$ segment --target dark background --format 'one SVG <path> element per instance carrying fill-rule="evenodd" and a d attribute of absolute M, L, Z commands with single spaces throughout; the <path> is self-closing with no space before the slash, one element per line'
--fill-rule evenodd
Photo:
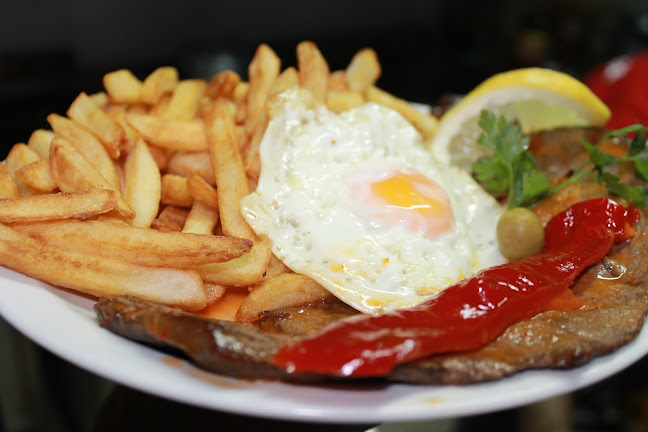
<path fill-rule="evenodd" d="M 246 77 L 247 65 L 259 43 L 268 43 L 282 58 L 285 66 L 295 64 L 295 46 L 300 40 L 310 39 L 317 43 L 333 69 L 344 68 L 358 49 L 371 45 L 378 53 L 384 70 L 378 85 L 407 99 L 435 104 L 443 93 L 464 93 L 495 72 L 523 66 L 542 65 L 566 71 L 578 77 L 594 65 L 615 56 L 640 50 L 648 44 L 648 9 L 641 0 L 596 1 L 576 0 L 527 1 L 499 0 L 495 1 L 333 0 L 322 2 L 287 0 L 241 0 L 234 2 L 196 0 L 178 1 L 163 0 L 153 1 L 115 0 L 105 2 L 77 0 L 40 1 L 26 0 L 20 1 L 0 0 L 0 126 L 3 154 L 13 143 L 26 141 L 34 129 L 47 126 L 44 117 L 51 112 L 63 113 L 79 91 L 101 91 L 103 73 L 120 68 L 132 69 L 141 79 L 160 65 L 176 65 L 182 78 L 197 77 L 209 78 L 217 71 L 231 67 Z"/>
<path fill-rule="evenodd" d="M 339 0 L 316 2 L 290 0 L 188 1 L 152 1 L 118 0 L 107 1 L 61 0 L 56 1 L 0 0 L 0 150 L 2 158 L 13 144 L 27 141 L 33 129 L 48 127 L 45 118 L 51 112 L 63 113 L 80 91 L 95 92 L 102 89 L 102 76 L 107 72 L 126 67 L 142 78 L 160 65 L 173 65 L 179 69 L 181 78 L 210 78 L 215 72 L 232 67 L 246 78 L 248 63 L 259 43 L 268 43 L 284 61 L 283 66 L 294 65 L 296 43 L 307 39 L 316 42 L 334 70 L 345 67 L 355 52 L 366 45 L 376 49 L 384 69 L 378 86 L 409 100 L 435 105 L 445 93 L 462 94 L 496 72 L 524 66 L 546 66 L 580 77 L 596 65 L 611 58 L 648 49 L 648 3 L 644 0 L 590 1 L 582 0 L 524 1 L 502 0 L 493 1 Z M 30 346 L 13 332 L 10 340 L 21 347 L 45 380 L 55 407 L 66 427 L 54 428 L 51 422 L 44 430 L 89 430 L 85 425 L 103 425 L 107 417 L 144 427 L 130 418 L 134 411 L 157 411 L 162 423 L 183 430 L 171 420 L 174 410 L 184 416 L 196 415 L 197 411 L 143 395 L 123 387 L 114 388 L 34 346 Z M 572 395 L 574 431 L 621 431 L 648 430 L 645 413 L 648 408 L 648 365 L 645 360 L 617 376 Z M 517 430 L 522 411 L 514 411 L 463 419 L 457 427 L 460 432 L 480 429 Z M 107 399 L 99 399 L 99 410 L 78 408 L 84 384 L 112 392 Z M 245 430 L 244 421 L 228 419 L 225 424 Z M 210 417 L 216 414 L 198 411 L 198 418 Z M 0 432 L 3 428 L 2 401 L 0 397 Z M 130 411 L 122 407 L 126 400 L 135 408 Z M 275 424 L 278 430 L 288 430 L 286 424 Z M 74 422 L 72 413 L 86 420 Z"/>

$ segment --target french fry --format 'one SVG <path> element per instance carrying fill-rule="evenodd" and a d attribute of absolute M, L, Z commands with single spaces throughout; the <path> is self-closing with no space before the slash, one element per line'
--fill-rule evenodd
<path fill-rule="evenodd" d="M 161 198 L 160 200 L 162 204 L 190 208 L 193 202 L 193 197 L 188 187 L 187 181 L 187 177 L 171 174 L 163 174 L 162 179 Z"/>
<path fill-rule="evenodd" d="M 107 93 L 106 93 L 102 91 L 100 92 L 95 93 L 88 95 L 88 96 L 93 103 L 97 106 L 101 108 L 109 104 L 109 99 Z"/>
<path fill-rule="evenodd" d="M 354 91 L 328 91 L 326 102 L 328 108 L 333 112 L 340 113 L 362 105 L 365 103 L 365 99 L 361 93 Z"/>
<path fill-rule="evenodd" d="M 151 144 L 148 148 L 160 171 L 164 171 L 167 167 L 172 156 L 175 151 L 166 149 L 152 145 Z"/>
<path fill-rule="evenodd" d="M 260 177 L 261 165 L 259 151 L 261 143 L 269 122 L 269 116 L 266 110 L 264 112 L 251 139 L 244 152 L 244 165 L 246 173 L 249 177 L 256 180 Z"/>
<path fill-rule="evenodd" d="M 204 235 L 212 234 L 219 219 L 219 214 L 217 210 L 195 199 L 188 215 L 182 230 L 183 233 L 206 234 Z"/>
<path fill-rule="evenodd" d="M 186 179 L 186 186 L 191 196 L 195 199 L 214 209 L 218 209 L 218 195 L 216 190 L 205 180 L 199 175 L 191 172 Z"/>
<path fill-rule="evenodd" d="M 47 160 L 49 157 L 49 146 L 55 134 L 53 131 L 43 129 L 39 129 L 34 131 L 31 135 L 26 145 L 31 148 L 37 152 L 41 158 Z"/>
<path fill-rule="evenodd" d="M 126 201 L 135 212 L 135 217 L 131 220 L 131 224 L 138 227 L 149 227 L 151 223 L 155 218 L 158 212 L 161 193 L 161 175 L 157 164 L 150 152 L 148 146 L 141 138 L 137 143 L 135 149 L 129 153 L 124 164 L 124 197 Z"/>
<path fill-rule="evenodd" d="M 121 189 L 121 184 L 115 166 L 106 149 L 102 144 L 95 136 L 82 126 L 74 121 L 57 114 L 49 114 L 46 119 L 56 134 L 64 138 L 95 167 L 104 178 L 116 189 Z"/>
<path fill-rule="evenodd" d="M 30 222 L 73 218 L 86 219 L 97 215 L 106 213 L 116 208 L 118 204 L 117 195 L 115 191 L 104 189 L 94 189 L 81 192 L 48 194 L 25 197 L 4 199 L 0 200 L 0 223 Z"/>
<path fill-rule="evenodd" d="M 140 101 L 152 105 L 156 104 L 166 94 L 171 93 L 177 84 L 179 79 L 177 68 L 167 66 L 158 68 L 145 78 L 140 89 Z"/>
<path fill-rule="evenodd" d="M 428 138 L 434 135 L 438 126 L 438 120 L 433 115 L 422 112 L 410 103 L 387 92 L 374 86 L 370 86 L 366 91 L 366 96 L 368 100 L 382 105 L 388 108 L 396 110 L 420 132 L 424 138 Z"/>
<path fill-rule="evenodd" d="M 9 174 L 14 180 L 22 196 L 27 196 L 36 195 L 42 192 L 34 188 L 17 179 L 15 175 L 16 171 L 24 166 L 37 161 L 40 160 L 40 155 L 30 147 L 23 143 L 13 145 L 4 162 L 4 166 Z"/>
<path fill-rule="evenodd" d="M 105 148 L 111 158 L 115 159 L 119 157 L 120 153 L 120 146 L 124 136 L 124 131 L 122 127 L 95 105 L 85 92 L 82 92 L 74 101 L 67 111 L 67 116 L 71 119 L 85 127 L 96 136 Z"/>
<path fill-rule="evenodd" d="M 3 164 L 0 163 L 0 199 L 12 198 L 16 198 L 21 196 L 20 191 L 13 178 Z"/>
<path fill-rule="evenodd" d="M 207 298 L 207 303 L 212 304 L 216 302 L 222 298 L 227 291 L 227 287 L 223 285 L 214 284 L 208 283 L 204 283 L 205 290 Z"/>
<path fill-rule="evenodd" d="M 180 307 L 187 310 L 198 310 L 206 307 L 207 299 L 202 281 L 195 271 L 188 269 L 155 268 L 137 265 L 120 260 L 67 251 L 41 243 L 4 225 L 0 225 L 0 264 L 29 276 L 57 286 L 64 287 L 95 296 L 120 295 L 133 295 L 143 299 Z"/>
<path fill-rule="evenodd" d="M 186 151 L 201 151 L 207 149 L 207 144 L 205 140 L 203 122 L 200 120 L 167 120 L 150 115 L 146 115 L 127 112 L 125 118 L 127 123 L 142 137 L 150 144 L 168 149 Z"/>
<path fill-rule="evenodd" d="M 211 99 L 224 98 L 230 99 L 237 86 L 241 81 L 239 74 L 232 70 L 225 70 L 214 75 L 205 89 L 205 95 Z"/>
<path fill-rule="evenodd" d="M 273 84 L 270 92 L 270 96 L 278 94 L 291 88 L 299 86 L 299 76 L 298 72 L 294 67 L 290 66 L 280 73 Z"/>
<path fill-rule="evenodd" d="M 254 240 L 255 234 L 240 214 L 239 203 L 240 199 L 249 193 L 248 185 L 241 155 L 235 139 L 234 121 L 226 105 L 217 99 L 213 107 L 207 115 L 205 127 L 207 140 L 216 178 L 216 182 L 218 189 L 218 204 L 222 229 L 226 235 Z"/>
<path fill-rule="evenodd" d="M 302 41 L 297 46 L 297 56 L 300 85 L 304 88 L 308 89 L 319 102 L 324 102 L 326 97 L 328 76 L 330 71 L 328 64 L 318 48 L 313 42 L 307 41 Z"/>
<path fill-rule="evenodd" d="M 119 104 L 133 104 L 139 102 L 142 83 L 130 70 L 122 69 L 104 75 L 103 80 L 103 84 L 111 102 Z"/>
<path fill-rule="evenodd" d="M 245 126 L 246 134 L 251 135 L 254 131 L 258 121 L 262 113 L 265 108 L 265 104 L 273 84 L 280 72 L 281 62 L 273 50 L 267 44 L 262 44 L 258 48 L 248 68 L 249 82 L 249 87 L 247 93 L 247 98 Z"/>
<path fill-rule="evenodd" d="M 327 92 L 345 92 L 350 90 L 347 82 L 346 75 L 346 70 L 336 70 L 330 74 L 327 83 Z"/>
<path fill-rule="evenodd" d="M 260 281 L 262 279 L 272 255 L 271 248 L 271 242 L 265 236 L 256 241 L 248 253 L 240 257 L 227 262 L 219 263 L 207 264 L 195 267 L 203 280 L 207 283 L 211 283 L 229 286 L 240 287 L 246 287 Z"/>
<path fill-rule="evenodd" d="M 60 137 L 56 136 L 52 141 L 50 148 L 50 157 L 49 159 L 51 171 L 59 189 L 63 192 L 79 192 L 91 189 L 110 189 L 115 191 L 117 196 L 118 205 L 116 209 L 123 218 L 132 218 L 136 215 L 132 209 L 124 199 L 120 191 L 116 190 L 70 143 Z"/>
<path fill-rule="evenodd" d="M 140 137 L 138 133 L 131 127 L 126 122 L 125 118 L 127 110 L 125 106 L 121 105 L 110 105 L 105 108 L 106 114 L 118 123 L 124 129 L 124 137 L 120 149 L 122 151 L 127 150 L 134 146 Z M 133 110 L 135 106 L 131 106 L 130 109 Z M 144 110 L 142 114 L 146 113 Z"/>
<path fill-rule="evenodd" d="M 148 114 L 155 117 L 161 117 L 165 111 L 166 111 L 171 99 L 171 93 L 162 95 L 158 102 L 151 106 L 148 111 Z"/>
<path fill-rule="evenodd" d="M 207 150 L 200 152 L 177 152 L 172 155 L 169 161 L 167 168 L 168 173 L 187 177 L 191 173 L 195 173 L 199 175 L 211 185 L 215 185 L 215 176 L 212 161 Z"/>
<path fill-rule="evenodd" d="M 185 268 L 204 264 L 225 262 L 240 257 L 250 251 L 252 244 L 247 240 L 230 237 L 172 232 L 164 232 L 136 227 L 123 223 L 93 220 L 83 222 L 71 219 L 61 221 L 34 223 L 14 226 L 15 230 L 56 248 L 122 260 L 136 264 L 154 267 L 172 267 Z"/>
<path fill-rule="evenodd" d="M 247 96 L 249 88 L 249 83 L 241 81 L 236 86 L 233 91 L 231 96 L 231 100 L 237 104 L 243 102 Z"/>
<path fill-rule="evenodd" d="M 245 299 L 237 312 L 236 317 L 238 321 L 251 322 L 259 319 L 262 312 L 292 307 L 304 306 L 331 300 L 335 298 L 332 294 L 316 282 L 305 276 L 293 273 L 285 273 L 273 278 L 267 279 L 259 283 L 255 287 Z"/>
<path fill-rule="evenodd" d="M 43 159 L 27 164 L 15 171 L 15 175 L 16 179 L 33 188 L 43 192 L 51 192 L 55 190 L 57 186 L 50 169 L 49 161 Z"/>
<path fill-rule="evenodd" d="M 195 79 L 179 81 L 172 94 L 168 104 L 161 117 L 166 119 L 183 120 L 192 120 L 197 115 L 200 100 L 206 88 L 205 80 Z"/>
<path fill-rule="evenodd" d="M 152 223 L 151 228 L 161 231 L 168 232 L 179 232 L 183 229 L 186 219 L 188 216 L 189 210 L 183 208 L 172 206 L 166 206 Z"/>
<path fill-rule="evenodd" d="M 346 70 L 346 80 L 351 91 L 363 93 L 370 87 L 373 86 L 381 75 L 381 67 L 376 52 L 372 49 L 366 48 L 357 52 L 352 59 Z"/>

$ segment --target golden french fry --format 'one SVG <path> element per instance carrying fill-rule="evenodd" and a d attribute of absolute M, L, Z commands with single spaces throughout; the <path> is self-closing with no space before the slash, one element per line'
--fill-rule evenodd
<path fill-rule="evenodd" d="M 191 173 L 195 173 L 199 175 L 211 185 L 215 185 L 215 178 L 212 161 L 207 150 L 200 152 L 177 152 L 172 155 L 169 161 L 167 168 L 168 173 L 187 177 Z"/>
<path fill-rule="evenodd" d="M 370 86 L 366 91 L 366 96 L 368 100 L 382 105 L 386 107 L 397 111 L 409 122 L 426 138 L 433 136 L 438 126 L 438 120 L 432 115 L 423 112 L 410 103 L 387 92 L 374 86 Z"/>
<path fill-rule="evenodd" d="M 179 232 L 183 229 L 189 210 L 183 208 L 172 206 L 166 206 L 160 213 L 156 219 L 152 222 L 151 227 L 156 230 L 167 232 Z"/>
<path fill-rule="evenodd" d="M 161 117 L 166 110 L 170 102 L 171 98 L 171 93 L 169 93 L 164 95 L 159 99 L 157 103 L 151 106 L 150 107 L 147 113 L 148 114 L 155 117 Z"/>
<path fill-rule="evenodd" d="M 319 284 L 306 276 L 294 273 L 286 273 L 272 278 L 266 279 L 258 284 L 254 288 L 242 303 L 236 315 L 237 321 L 250 322 L 259 319 L 262 312 L 294 307 L 304 306 L 334 299 L 333 295 Z"/>
<path fill-rule="evenodd" d="M 16 179 L 39 191 L 47 192 L 51 192 L 55 190 L 57 186 L 50 169 L 49 161 L 42 159 L 23 166 L 14 172 Z"/>
<path fill-rule="evenodd" d="M 375 84 L 381 74 L 381 67 L 376 52 L 372 49 L 366 48 L 357 52 L 352 59 L 346 70 L 346 80 L 350 90 L 362 93 Z"/>
<path fill-rule="evenodd" d="M 162 204 L 171 205 L 182 207 L 191 207 L 193 201 L 193 197 L 189 190 L 186 177 L 172 174 L 163 174 L 162 179 L 161 196 L 160 200 Z"/>
<path fill-rule="evenodd" d="M 79 192 L 91 189 L 108 189 L 116 191 L 118 205 L 116 209 L 123 218 L 133 218 L 135 213 L 124 199 L 120 191 L 116 190 L 68 141 L 63 138 L 56 136 L 52 141 L 50 148 L 50 156 L 49 160 L 52 173 L 58 187 L 63 192 Z"/>
<path fill-rule="evenodd" d="M 346 75 L 346 70 L 339 70 L 332 72 L 329 76 L 327 83 L 327 92 L 345 92 L 350 90 L 347 82 Z"/>
<path fill-rule="evenodd" d="M 251 250 L 252 244 L 247 240 L 230 237 L 172 232 L 164 232 L 132 226 L 128 224 L 95 220 L 81 222 L 73 219 L 59 221 L 35 223 L 14 226 L 15 230 L 59 249 L 123 260 L 135 264 L 156 267 L 173 267 L 184 268 L 203 264 L 224 262 L 240 257 Z"/>
<path fill-rule="evenodd" d="M 21 196 L 20 191 L 13 178 L 5 167 L 4 164 L 0 163 L 0 199 L 11 198 L 16 198 Z"/>
<path fill-rule="evenodd" d="M 195 79 L 179 81 L 171 96 L 168 104 L 160 116 L 165 119 L 184 120 L 191 120 L 195 118 L 198 111 L 199 104 L 206 87 L 205 80 Z"/>
<path fill-rule="evenodd" d="M 196 173 L 190 173 L 186 179 L 186 184 L 188 191 L 193 198 L 200 201 L 206 205 L 214 209 L 218 209 L 218 193 L 206 180 Z"/>
<path fill-rule="evenodd" d="M 161 175 L 157 164 L 150 152 L 148 146 L 141 138 L 137 143 L 134 150 L 128 154 L 124 164 L 124 197 L 126 201 L 135 212 L 135 217 L 131 220 L 131 224 L 138 227 L 149 227 L 151 223 L 157 216 L 161 194 Z"/>
<path fill-rule="evenodd" d="M 116 295 L 132 295 L 143 299 L 180 307 L 189 310 L 198 310 L 206 307 L 207 299 L 202 281 L 195 271 L 188 269 L 154 268 L 134 264 L 119 260 L 63 250 L 40 242 L 0 224 L 0 264 L 24 274 L 51 284 L 71 289 L 95 296 Z M 102 247 L 97 244 L 96 249 Z"/>
<path fill-rule="evenodd" d="M 205 95 L 211 99 L 222 98 L 230 99 L 235 89 L 240 82 L 240 78 L 239 74 L 232 70 L 225 70 L 214 75 L 205 89 Z"/>
<path fill-rule="evenodd" d="M 267 44 L 262 44 L 258 48 L 248 68 L 249 82 L 249 87 L 247 93 L 247 98 L 245 128 L 247 134 L 251 135 L 255 130 L 258 120 L 265 108 L 265 104 L 273 84 L 279 74 L 281 65 L 281 61 L 272 49 Z"/>
<path fill-rule="evenodd" d="M 364 97 L 361 93 L 353 91 L 328 91 L 326 102 L 328 108 L 333 112 L 340 113 L 359 106 L 363 105 L 365 101 Z"/>
<path fill-rule="evenodd" d="M 109 99 L 107 93 L 103 92 L 98 92 L 88 95 L 88 96 L 93 103 L 98 107 L 103 107 L 109 104 Z"/>
<path fill-rule="evenodd" d="M 125 118 L 127 110 L 125 106 L 121 105 L 109 105 L 104 110 L 106 114 L 118 123 L 124 129 L 124 137 L 120 149 L 121 151 L 128 150 L 133 147 L 134 147 L 137 141 L 140 137 L 138 133 L 129 125 L 126 122 Z M 129 107 L 129 109 L 135 109 L 135 107 L 141 107 L 138 105 Z M 144 110 L 143 114 L 146 114 Z"/>
<path fill-rule="evenodd" d="M 244 101 L 247 95 L 249 88 L 249 83 L 241 81 L 237 84 L 232 93 L 231 98 L 232 101 L 238 104 Z"/>
<path fill-rule="evenodd" d="M 219 218 L 219 214 L 217 210 L 195 199 L 185 222 L 182 232 L 184 233 L 205 234 L 205 235 L 212 234 Z M 227 237 L 231 239 L 236 237 Z"/>
<path fill-rule="evenodd" d="M 271 242 L 265 236 L 256 241 L 248 253 L 240 257 L 227 262 L 219 263 L 207 264 L 195 267 L 205 282 L 229 286 L 242 287 L 246 287 L 260 281 L 262 279 L 272 255 L 271 248 Z"/>
<path fill-rule="evenodd" d="M 96 136 L 105 148 L 111 158 L 115 159 L 119 157 L 120 153 L 120 146 L 124 136 L 124 131 L 122 127 L 105 113 L 96 105 L 92 101 L 84 91 L 74 100 L 67 112 L 68 117 L 86 128 Z"/>
<path fill-rule="evenodd" d="M 73 218 L 84 219 L 111 211 L 116 208 L 118 204 L 117 195 L 114 191 L 106 189 L 93 189 L 81 192 L 46 194 L 27 197 L 0 200 L 0 223 L 7 223 L 41 221 Z"/>
<path fill-rule="evenodd" d="M 226 105 L 220 99 L 215 102 L 213 107 L 207 115 L 205 126 L 207 140 L 216 178 L 216 183 L 218 190 L 218 204 L 222 229 L 226 235 L 254 240 L 255 234 L 240 214 L 239 205 L 240 199 L 249 193 L 247 179 L 239 149 L 236 142 L 234 121 L 231 114 Z"/>
<path fill-rule="evenodd" d="M 133 104 L 140 101 L 140 94 L 142 83 L 138 78 L 134 76 L 132 72 L 126 69 L 123 69 L 108 73 L 103 78 L 103 84 L 111 102 L 121 104 Z"/>
<path fill-rule="evenodd" d="M 179 79 L 177 68 L 167 66 L 165 67 L 161 67 L 152 72 L 143 82 L 140 91 L 140 101 L 152 105 L 158 103 L 161 98 L 166 94 L 171 93 L 177 84 Z"/>
<path fill-rule="evenodd" d="M 287 273 L 292 273 L 292 270 L 290 269 L 280 260 L 273 254 L 270 259 L 265 273 L 262 280 L 273 278 L 282 274 Z"/>
<path fill-rule="evenodd" d="M 290 66 L 280 73 L 276 79 L 270 91 L 270 95 L 275 95 L 280 93 L 293 87 L 299 86 L 299 76 L 298 72 L 294 67 Z"/>
<path fill-rule="evenodd" d="M 207 149 L 207 144 L 205 139 L 204 128 L 202 120 L 166 120 L 155 116 L 139 114 L 127 112 L 125 118 L 127 123 L 150 144 L 161 147 L 174 150 L 191 151 L 201 151 Z"/>
<path fill-rule="evenodd" d="M 215 284 L 208 283 L 204 283 L 205 290 L 207 298 L 207 303 L 212 304 L 221 299 L 224 295 L 227 290 L 227 286 Z"/>
<path fill-rule="evenodd" d="M 318 101 L 324 102 L 326 97 L 328 76 L 330 71 L 327 63 L 317 46 L 312 41 L 302 41 L 297 46 L 297 56 L 300 85 L 304 88 L 309 90 Z"/>
<path fill-rule="evenodd" d="M 49 146 L 55 134 L 53 131 L 42 129 L 38 129 L 33 132 L 30 137 L 26 145 L 31 148 L 37 152 L 41 158 L 47 160 L 49 157 Z"/>
<path fill-rule="evenodd" d="M 81 125 L 72 120 L 57 114 L 51 114 L 46 117 L 49 124 L 50 124 L 56 135 L 63 137 L 96 168 L 103 177 L 116 189 L 121 189 L 121 184 L 115 166 L 106 149 L 96 137 Z"/>
<path fill-rule="evenodd" d="M 37 194 L 43 193 L 32 187 L 17 179 L 15 175 L 16 171 L 24 166 L 37 161 L 40 160 L 40 155 L 30 147 L 23 143 L 16 143 L 10 150 L 4 162 L 4 166 L 11 177 L 12 177 L 22 196 L 39 195 Z"/>
<path fill-rule="evenodd" d="M 254 180 L 258 180 L 259 176 L 260 176 L 261 166 L 259 153 L 260 145 L 268 125 L 269 119 L 267 111 L 264 112 L 257 125 L 257 128 L 251 138 L 244 152 L 244 165 L 247 175 Z"/>

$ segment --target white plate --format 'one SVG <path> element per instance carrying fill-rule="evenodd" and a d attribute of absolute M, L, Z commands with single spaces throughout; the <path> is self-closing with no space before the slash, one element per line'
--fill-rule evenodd
<path fill-rule="evenodd" d="M 278 382 L 256 382 L 232 379 L 201 371 L 190 364 L 113 334 L 99 327 L 92 309 L 93 301 L 53 287 L 4 268 L 0 268 L 0 314 L 21 332 L 48 350 L 80 367 L 124 385 L 166 398 L 201 407 L 247 415 L 281 419 L 333 423 L 374 423 L 438 419 L 472 415 L 512 408 L 579 389 L 617 373 L 648 353 L 648 330 L 644 329 L 636 340 L 613 353 L 596 359 L 581 367 L 569 370 L 528 371 L 498 381 L 461 387 L 453 386 L 438 387 L 434 386 L 392 385 L 380 387 L 337 386 L 333 387 L 294 385 Z"/>

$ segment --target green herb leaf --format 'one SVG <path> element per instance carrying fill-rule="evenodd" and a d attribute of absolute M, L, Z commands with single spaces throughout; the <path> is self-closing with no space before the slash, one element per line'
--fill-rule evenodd
<path fill-rule="evenodd" d="M 616 162 L 616 158 L 609 154 L 601 152 L 597 147 L 591 144 L 586 141 L 581 141 L 582 144 L 586 149 L 589 153 L 589 161 L 595 165 L 596 169 L 600 171 L 604 168 L 612 165 Z"/>
<path fill-rule="evenodd" d="M 533 205 L 545 198 L 558 192 L 569 184 L 582 181 L 595 181 L 605 186 L 611 194 L 631 200 L 637 206 L 646 207 L 647 193 L 645 188 L 626 185 L 616 176 L 604 170 L 623 162 L 632 162 L 644 179 L 648 180 L 648 143 L 646 139 L 647 128 L 641 125 L 632 125 L 605 135 L 607 139 L 619 137 L 631 133 L 635 135 L 626 154 L 622 157 L 616 157 L 602 151 L 596 146 L 586 141 L 581 142 L 589 154 L 588 162 L 575 171 L 569 179 L 552 187 L 549 179 L 545 173 L 537 171 L 533 155 L 527 150 L 529 142 L 528 137 L 524 137 L 522 130 L 515 122 L 507 120 L 504 116 L 496 116 L 493 112 L 481 111 L 479 124 L 483 131 L 478 142 L 493 151 L 493 156 L 481 159 L 472 165 L 474 176 L 487 191 L 498 197 L 507 196 L 508 208 Z M 589 164 L 595 165 L 592 169 Z"/>
<path fill-rule="evenodd" d="M 597 180 L 606 187 L 611 194 L 631 200 L 633 204 L 639 207 L 646 207 L 646 190 L 639 187 L 632 187 L 623 183 L 617 176 L 609 173 L 603 173 Z"/>
<path fill-rule="evenodd" d="M 493 158 L 482 158 L 472 166 L 474 175 L 478 182 L 480 182 L 486 191 L 497 197 L 505 196 L 509 188 L 509 177 L 508 168 L 506 164 L 499 160 L 493 160 Z"/>

